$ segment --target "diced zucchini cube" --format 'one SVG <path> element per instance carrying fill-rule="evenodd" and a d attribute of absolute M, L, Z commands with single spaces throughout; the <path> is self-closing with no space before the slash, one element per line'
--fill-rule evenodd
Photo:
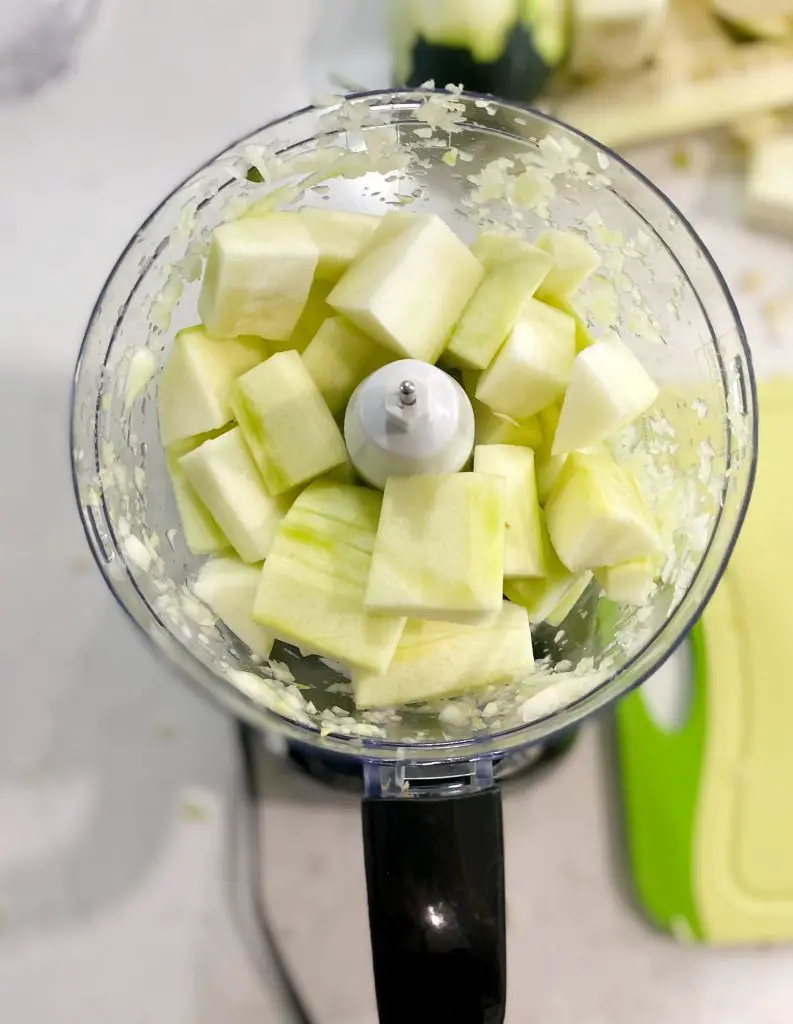
<path fill-rule="evenodd" d="M 524 679 L 534 668 L 531 634 L 527 615 L 524 609 L 504 601 L 501 610 L 491 623 L 475 626 L 409 619 L 389 669 L 383 674 L 353 673 L 356 705 L 361 709 L 398 705 L 418 701 L 428 701 Z"/>
<path fill-rule="evenodd" d="M 544 294 L 541 301 L 572 318 L 575 324 L 575 330 L 576 354 L 584 349 L 595 343 L 595 339 L 586 322 L 569 299 L 562 296 Z"/>
<path fill-rule="evenodd" d="M 575 324 L 571 318 L 534 299 L 529 299 L 522 315 L 503 347 L 488 368 L 480 376 L 475 397 L 497 412 L 517 420 L 524 420 L 535 414 L 560 396 L 569 383 L 575 352 Z"/>
<path fill-rule="evenodd" d="M 388 668 L 404 627 L 404 618 L 369 614 L 363 605 L 379 516 L 381 496 L 370 490 L 324 480 L 313 483 L 298 497 L 283 522 L 262 571 L 254 605 L 254 619 L 280 639 L 298 645 L 303 651 L 336 659 L 354 668 L 379 674 Z"/>
<path fill-rule="evenodd" d="M 622 604 L 641 606 L 647 602 L 654 588 L 659 566 L 657 558 L 643 557 L 596 570 L 595 575 L 609 600 Z"/>
<path fill-rule="evenodd" d="M 293 349 L 301 353 L 305 350 L 322 325 L 327 319 L 336 315 L 334 310 L 327 304 L 327 297 L 334 286 L 332 282 L 315 280 L 299 320 L 289 337 L 284 341 L 268 343 L 271 353 Z"/>
<path fill-rule="evenodd" d="M 529 265 L 544 267 L 545 275 L 551 268 L 553 261 L 549 254 L 524 239 L 517 236 L 493 231 L 482 231 L 471 245 L 471 251 L 488 271 L 500 266 L 510 265 L 525 259 Z"/>
<path fill-rule="evenodd" d="M 540 444 L 542 437 L 537 417 L 531 417 L 520 422 L 493 411 L 488 407 L 474 398 L 473 405 L 475 424 L 475 444 L 488 445 L 494 444 L 521 445 L 534 449 Z"/>
<path fill-rule="evenodd" d="M 566 391 L 553 441 L 552 454 L 557 455 L 597 444 L 632 422 L 652 405 L 659 395 L 659 389 L 640 362 L 614 332 L 608 332 L 599 341 L 580 352 L 574 361 L 570 383 Z"/>
<path fill-rule="evenodd" d="M 460 473 L 392 477 L 387 480 L 365 605 L 372 612 L 471 624 L 486 621 L 500 610 L 503 587 L 505 517 L 505 483 L 502 477 L 476 473 Z"/>
<path fill-rule="evenodd" d="M 474 472 L 502 476 L 505 481 L 505 535 L 504 578 L 545 576 L 547 570 L 544 557 L 541 528 L 541 513 L 537 495 L 534 452 L 530 448 L 503 444 L 477 445 L 474 452 Z"/>
<path fill-rule="evenodd" d="M 553 259 L 553 265 L 539 289 L 538 297 L 551 296 L 566 297 L 570 295 L 600 266 L 601 260 L 597 251 L 580 235 L 573 232 L 554 229 L 548 229 L 540 234 L 536 240 L 536 246 L 550 254 Z"/>
<path fill-rule="evenodd" d="M 242 560 L 246 562 L 259 562 L 267 556 L 278 525 L 290 505 L 289 498 L 274 498 L 268 492 L 239 428 L 235 428 L 206 442 L 180 458 L 179 463 L 187 478 Z"/>
<path fill-rule="evenodd" d="M 593 574 L 589 570 L 576 574 L 569 572 L 560 561 L 550 541 L 544 517 L 541 518 L 541 526 L 544 557 L 547 573 L 543 578 L 510 579 L 505 581 L 505 594 L 508 599 L 523 607 L 527 612 L 530 623 L 535 624 L 545 622 L 553 626 L 559 626 L 576 605 L 591 581 Z"/>
<path fill-rule="evenodd" d="M 483 276 L 483 267 L 443 220 L 435 215 L 390 214 L 386 216 L 367 244 L 362 255 L 350 266 L 328 297 L 329 304 L 375 340 L 400 355 L 434 363 L 438 358 L 449 334 Z"/>
<path fill-rule="evenodd" d="M 308 298 L 319 256 L 318 249 L 309 232 L 293 213 L 273 212 L 261 217 L 248 217 L 219 226 L 213 232 L 199 300 L 199 314 L 208 331 L 216 337 L 232 338 L 240 335 L 251 334 L 275 341 L 287 340 L 297 324 Z"/>
<path fill-rule="evenodd" d="M 256 338 L 217 339 L 210 337 L 202 326 L 182 330 L 177 334 L 158 383 L 157 397 L 160 439 L 163 446 L 168 447 L 179 441 L 223 428 L 234 418 L 229 398 L 235 378 L 261 362 L 269 355 L 266 343 Z"/>
<path fill-rule="evenodd" d="M 260 577 L 260 569 L 256 566 L 248 565 L 233 557 L 209 559 L 201 568 L 193 588 L 194 592 L 234 634 L 248 646 L 253 653 L 265 658 L 270 657 L 273 641 L 273 635 L 256 623 L 252 617 L 253 604 Z"/>
<path fill-rule="evenodd" d="M 391 360 L 392 354 L 369 338 L 343 317 L 335 316 L 325 321 L 302 355 L 304 364 L 325 400 L 331 412 L 336 416 L 343 412 L 354 390 L 366 377 Z"/>
<path fill-rule="evenodd" d="M 197 555 L 207 555 L 216 554 L 230 547 L 229 542 L 189 481 L 185 472 L 179 463 L 180 458 L 210 438 L 205 435 L 171 445 L 166 451 L 166 462 L 171 480 L 175 501 L 181 521 L 185 544 L 191 553 Z"/>
<path fill-rule="evenodd" d="M 655 519 L 633 477 L 607 454 L 574 452 L 570 454 L 552 490 L 545 507 L 548 530 L 554 548 L 561 561 L 569 571 L 575 572 L 607 566 L 659 553 L 661 544 Z"/>
<path fill-rule="evenodd" d="M 538 452 L 535 465 L 538 499 L 543 508 L 558 478 L 567 459 L 567 455 L 549 456 Z"/>
<path fill-rule="evenodd" d="M 484 278 L 468 303 L 445 351 L 445 357 L 457 365 L 470 368 L 483 369 L 489 365 L 518 320 L 527 301 L 535 292 L 548 272 L 552 262 L 548 254 L 526 244 L 526 248 L 534 251 L 511 261 L 497 262 L 486 271 Z"/>
<path fill-rule="evenodd" d="M 342 435 L 326 403 L 299 354 L 292 350 L 276 353 L 263 363 L 238 379 L 232 397 L 232 402 L 238 423 L 260 469 L 270 494 L 279 495 L 324 474 L 347 461 L 347 452 Z"/>
<path fill-rule="evenodd" d="M 316 279 L 336 282 L 359 255 L 382 220 L 378 215 L 310 207 L 306 207 L 297 212 L 317 247 L 319 256 L 316 272 Z"/>

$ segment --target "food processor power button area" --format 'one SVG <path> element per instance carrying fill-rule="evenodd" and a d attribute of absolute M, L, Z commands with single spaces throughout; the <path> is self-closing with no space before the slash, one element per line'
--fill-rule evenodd
<path fill-rule="evenodd" d="M 349 403 L 345 417 L 344 434 L 351 461 L 360 475 L 373 486 L 384 489 L 387 477 L 428 473 L 452 473 L 460 471 L 470 459 L 474 441 L 474 417 L 470 401 L 462 388 L 451 376 L 432 364 L 407 359 L 388 364 L 369 376 L 358 386 Z"/>

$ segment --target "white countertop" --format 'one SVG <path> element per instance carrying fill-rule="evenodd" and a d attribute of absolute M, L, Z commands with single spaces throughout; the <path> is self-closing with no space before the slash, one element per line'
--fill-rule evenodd
<path fill-rule="evenodd" d="M 83 329 L 100 286 L 127 239 L 166 191 L 224 142 L 309 100 L 304 56 L 312 33 L 314 6 L 309 0 L 289 0 L 288 15 L 272 15 L 276 5 L 254 0 L 196 3 L 186 0 L 104 0 L 71 72 L 31 99 L 0 105 L 0 469 L 6 497 L 0 506 L 0 662 L 3 666 L 0 710 L 0 1018 L 32 1024 L 189 1024 L 267 1020 L 269 1003 L 231 925 L 226 897 L 226 815 L 236 767 L 229 720 L 177 682 L 130 628 L 92 566 L 73 505 L 68 465 L 67 414 L 69 379 Z"/>
<path fill-rule="evenodd" d="M 175 680 L 128 626 L 91 564 L 73 507 L 68 466 L 67 425 L 68 381 L 85 321 L 104 278 L 131 233 L 173 183 L 228 140 L 307 101 L 318 83 L 317 0 L 224 0 L 223 4 L 190 0 L 104 0 L 72 71 L 36 97 L 0 106 L 0 477 L 5 483 L 0 512 L 0 663 L 0 1001 L 2 1020 L 39 1024 L 239 1024 L 272 1019 L 272 1004 L 234 929 L 227 900 L 227 817 L 235 770 L 231 723 Z M 779 295 L 793 274 L 789 244 L 754 240 L 730 220 L 735 188 L 731 174 L 716 167 L 711 181 L 671 171 L 667 154 L 657 149 L 638 160 L 690 213 L 733 284 L 761 266 L 767 278 L 758 295 L 739 297 L 762 372 L 790 362 L 784 339 L 768 339 L 756 306 Z M 568 771 L 559 800 L 586 799 L 586 788 L 571 784 Z M 730 985 L 730 962 L 725 962 L 706 983 Z M 699 172 L 711 165 L 706 146 L 694 151 Z M 632 1024 L 629 999 L 611 1021 Z M 592 758 L 579 757 L 571 770 L 589 773 Z M 347 74 L 367 80 L 365 58 Z M 711 1024 L 693 1008 L 689 1021 Z M 712 1024 L 728 1024 L 728 1007 Z"/>

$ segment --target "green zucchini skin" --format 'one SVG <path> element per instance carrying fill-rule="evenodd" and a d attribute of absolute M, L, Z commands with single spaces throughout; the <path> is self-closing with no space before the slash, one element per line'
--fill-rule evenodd
<path fill-rule="evenodd" d="M 496 60 L 488 62 L 478 62 L 466 47 L 441 45 L 429 42 L 422 36 L 417 37 L 411 50 L 410 73 L 406 86 L 415 87 L 432 78 L 440 85 L 448 82 L 461 83 L 469 91 L 495 95 L 503 98 L 528 102 L 536 98 L 548 82 L 556 67 L 546 62 L 536 48 L 532 31 L 519 21 L 509 33 L 504 49 Z"/>
<path fill-rule="evenodd" d="M 777 33 L 768 30 L 762 21 L 754 21 L 749 13 L 745 21 L 739 22 L 721 16 L 717 14 L 719 22 L 734 42 L 742 44 L 750 44 L 768 40 L 777 40 L 787 38 L 782 32 Z"/>

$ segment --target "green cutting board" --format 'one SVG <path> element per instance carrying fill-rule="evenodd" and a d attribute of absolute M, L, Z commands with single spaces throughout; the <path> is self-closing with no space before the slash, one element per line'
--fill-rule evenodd
<path fill-rule="evenodd" d="M 761 439 L 756 487 L 747 519 L 728 568 L 700 623 L 689 635 L 690 692 L 686 714 L 678 723 L 661 720 L 642 689 L 621 701 L 616 713 L 622 799 L 630 863 L 636 893 L 650 920 L 679 936 L 715 944 L 771 942 L 793 939 L 793 591 L 790 585 L 793 563 L 793 379 L 766 382 L 760 389 Z"/>

